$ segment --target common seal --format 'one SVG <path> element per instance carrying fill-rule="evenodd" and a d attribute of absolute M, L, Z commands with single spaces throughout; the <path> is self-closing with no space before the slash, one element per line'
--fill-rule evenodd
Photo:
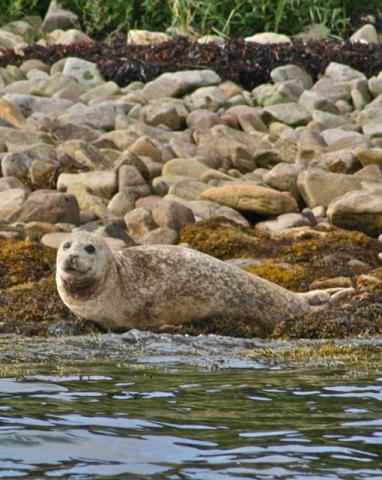
<path fill-rule="evenodd" d="M 262 336 L 272 331 L 277 323 L 309 312 L 311 308 L 306 298 L 210 256 L 182 246 L 166 245 L 140 246 L 127 248 L 118 252 L 112 252 L 102 237 L 86 232 L 73 233 L 58 249 L 56 276 L 58 291 L 64 303 L 80 318 L 93 321 L 104 329 L 114 331 L 125 331 L 132 328 L 154 330 L 166 325 L 177 325 L 209 318 L 250 322 L 253 331 Z"/>

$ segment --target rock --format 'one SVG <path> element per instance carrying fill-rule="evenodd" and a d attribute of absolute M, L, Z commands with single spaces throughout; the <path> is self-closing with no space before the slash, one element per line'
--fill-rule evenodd
<path fill-rule="evenodd" d="M 188 112 L 181 100 L 156 99 L 158 100 L 151 100 L 150 103 L 142 108 L 141 114 L 147 124 L 154 126 L 164 125 L 173 130 L 177 130 L 184 126 Z"/>
<path fill-rule="evenodd" d="M 65 75 L 72 76 L 76 78 L 80 84 L 89 89 L 104 83 L 102 76 L 96 64 L 91 62 L 74 57 L 68 57 L 65 62 L 65 64 L 62 73 Z"/>
<path fill-rule="evenodd" d="M 271 105 L 264 108 L 264 110 L 271 118 L 275 120 L 283 123 L 287 125 L 293 126 L 306 125 L 311 119 L 311 114 L 299 105 L 293 102 L 289 102 L 291 103 L 286 103 Z"/>
<path fill-rule="evenodd" d="M 289 80 L 300 80 L 304 86 L 305 89 L 310 89 L 313 85 L 313 81 L 310 75 L 306 71 L 299 67 L 295 65 L 283 65 L 275 68 L 271 71 L 270 75 L 274 83 L 282 82 Z"/>
<path fill-rule="evenodd" d="M 0 192 L 2 192 L 6 191 L 10 189 L 22 189 L 26 191 L 29 195 L 30 191 L 29 188 L 21 181 L 17 178 L 12 176 L 3 176 L 5 177 L 0 177 Z"/>
<path fill-rule="evenodd" d="M 21 110 L 16 106 L 6 100 L 3 97 L 0 101 L 0 118 L 6 120 L 10 124 L 17 128 L 22 128 L 26 126 L 26 120 Z"/>
<path fill-rule="evenodd" d="M 164 227 L 155 228 L 155 229 L 140 237 L 139 242 L 142 245 L 171 244 L 177 244 L 179 239 L 178 232 L 166 226 Z"/>
<path fill-rule="evenodd" d="M 112 217 L 112 213 L 108 209 L 106 205 L 104 200 L 98 196 L 92 194 L 86 186 L 80 183 L 75 183 L 67 186 L 67 193 L 75 197 L 80 209 L 83 211 L 92 212 L 98 218 L 108 218 Z"/>
<path fill-rule="evenodd" d="M 346 65 L 335 62 L 330 62 L 325 71 L 325 75 L 331 79 L 336 82 L 349 82 L 353 80 L 364 79 L 366 78 L 364 74 Z"/>
<path fill-rule="evenodd" d="M 135 205 L 135 196 L 125 192 L 117 192 L 110 201 L 107 206 L 111 213 L 117 217 L 122 217 L 128 212 L 134 209 Z"/>
<path fill-rule="evenodd" d="M 124 110 L 122 106 L 116 102 L 107 101 L 95 104 L 90 106 L 86 106 L 82 104 L 75 104 L 58 117 L 59 119 L 65 122 L 88 126 L 95 129 L 113 130 L 116 118 L 119 114 L 124 114 Z"/>
<path fill-rule="evenodd" d="M 86 103 L 106 97 L 116 95 L 122 93 L 119 87 L 116 83 L 112 81 L 108 81 L 92 88 L 88 90 L 88 91 L 81 95 L 81 100 Z"/>
<path fill-rule="evenodd" d="M 327 129 L 320 133 L 322 137 L 331 150 L 337 150 L 349 148 L 354 148 L 361 147 L 366 148 L 371 147 L 370 141 L 362 134 L 357 132 L 347 131 L 340 128 L 336 128 L 332 129 Z"/>
<path fill-rule="evenodd" d="M 310 290 L 323 289 L 336 288 L 340 287 L 344 288 L 348 288 L 352 287 L 352 282 L 351 278 L 343 276 L 337 276 L 339 277 L 327 278 L 323 279 L 314 281 L 310 284 Z"/>
<path fill-rule="evenodd" d="M 244 105 L 238 105 L 240 106 L 235 106 L 228 109 L 221 118 L 230 126 L 234 128 L 242 127 L 240 128 L 245 132 L 251 134 L 255 132 L 266 132 L 269 130 L 263 121 L 261 113 L 257 108 Z"/>
<path fill-rule="evenodd" d="M 56 29 L 60 29 L 65 30 L 76 26 L 78 18 L 77 15 L 70 11 L 62 8 L 60 6 L 56 1 L 57 0 L 52 0 L 49 5 L 48 9 L 41 26 L 41 32 L 50 32 Z"/>
<path fill-rule="evenodd" d="M 357 190 L 348 193 L 336 199 L 328 205 L 327 214 L 330 222 L 342 228 L 361 231 L 371 236 L 378 236 L 382 230 L 382 189 L 379 194 L 369 192 L 362 190 Z"/>
<path fill-rule="evenodd" d="M 0 144 L 5 144 L 9 152 L 19 151 L 32 145 L 40 143 L 45 143 L 50 144 L 54 143 L 52 138 L 49 134 L 30 129 L 19 129 L 4 127 L 0 127 Z"/>
<path fill-rule="evenodd" d="M 4 94 L 3 100 L 10 103 L 15 107 L 18 108 L 23 116 L 28 117 L 35 113 L 54 114 L 63 112 L 72 106 L 73 102 L 67 100 L 46 98 L 34 95 L 29 95 L 13 93 Z"/>
<path fill-rule="evenodd" d="M 70 45 L 79 43 L 86 44 L 94 43 L 90 37 L 79 30 L 75 29 L 70 29 L 58 36 L 54 43 L 60 45 Z M 87 80 L 86 76 L 82 77 Z M 68 72 L 63 72 L 66 73 Z"/>
<path fill-rule="evenodd" d="M 338 110 L 334 103 L 318 93 L 313 91 L 307 91 L 306 89 L 298 99 L 298 104 L 304 109 L 312 114 L 314 110 L 315 111 L 319 110 L 334 114 L 339 114 Z"/>
<path fill-rule="evenodd" d="M 376 164 L 370 164 L 358 170 L 353 174 L 356 176 L 369 177 L 373 177 L 380 178 L 382 181 L 382 172 L 381 167 Z"/>
<path fill-rule="evenodd" d="M 106 170 L 110 169 L 114 167 L 114 162 L 100 152 L 100 150 L 90 144 L 86 144 L 85 142 L 82 142 L 79 144 L 81 147 L 74 150 L 73 154 L 73 158 L 78 164 L 83 166 L 92 170 Z"/>
<path fill-rule="evenodd" d="M 264 231 L 272 235 L 278 233 L 283 230 L 292 228 L 297 227 L 311 225 L 307 218 L 303 215 L 299 213 L 286 213 L 278 216 L 276 220 L 272 220 L 261 222 L 256 223 L 256 230 Z"/>
<path fill-rule="evenodd" d="M 187 127 L 200 130 L 208 130 L 215 125 L 219 125 L 219 124 L 223 125 L 225 124 L 224 120 L 220 117 L 216 113 L 206 109 L 201 109 L 197 110 L 194 110 L 190 113 L 188 115 L 186 119 Z"/>
<path fill-rule="evenodd" d="M 334 199 L 354 190 L 359 190 L 366 178 L 350 175 L 326 172 L 320 169 L 311 168 L 300 173 L 298 179 L 297 183 L 300 193 L 307 205 L 311 208 L 320 205 L 327 207 Z M 382 183 L 371 176 L 366 180 L 378 184 Z"/>
<path fill-rule="evenodd" d="M 378 35 L 375 26 L 371 24 L 367 24 L 365 25 L 364 25 L 353 34 L 349 39 L 350 42 L 355 43 L 362 43 L 366 44 L 373 43 L 378 43 Z"/>
<path fill-rule="evenodd" d="M 365 125 L 377 123 L 381 123 L 382 121 L 382 105 L 377 105 L 373 106 L 368 106 L 357 114 L 357 125 L 364 127 Z"/>
<path fill-rule="evenodd" d="M 23 149 L 21 149 L 17 152 L 5 154 L 2 160 L 1 165 L 2 172 L 4 176 L 13 176 L 20 179 L 26 179 L 33 162 L 37 160 L 51 165 L 55 168 L 59 165 L 56 160 L 56 153 L 55 148 L 51 145 L 42 143 L 38 143 Z"/>
<path fill-rule="evenodd" d="M 325 126 L 324 130 L 329 128 L 330 129 L 340 127 L 347 125 L 352 125 L 352 121 L 349 118 L 342 115 L 334 114 L 326 111 L 320 110 L 313 110 L 312 115 L 313 121 L 321 124 Z"/>
<path fill-rule="evenodd" d="M 359 147 L 356 151 L 357 158 L 358 158 L 362 166 L 366 166 L 371 164 L 375 164 L 381 167 L 382 167 L 382 148 L 370 148 L 364 149 Z"/>
<path fill-rule="evenodd" d="M 96 129 L 92 128 L 85 125 L 80 125 L 73 123 L 66 122 L 57 118 L 50 118 L 46 117 L 41 121 L 40 125 L 40 129 L 48 132 L 54 136 L 58 141 L 64 141 L 68 140 L 77 139 L 82 140 L 86 142 L 90 142 L 99 138 L 103 131 Z"/>
<path fill-rule="evenodd" d="M 336 81 L 330 78 L 323 77 L 314 84 L 311 90 L 320 94 L 328 99 L 334 103 L 340 101 L 338 100 L 343 100 L 347 101 L 351 99 L 350 91 L 343 84 Z"/>
<path fill-rule="evenodd" d="M 186 71 L 183 71 L 171 73 L 166 73 L 161 75 L 154 80 L 146 84 L 143 90 L 144 97 L 148 99 L 154 99 L 164 97 L 179 97 L 198 88 L 218 84 L 221 80 L 219 76 L 212 70 L 190 70 Z"/>
<path fill-rule="evenodd" d="M 185 180 L 182 180 L 175 183 L 170 186 L 168 190 L 168 193 L 182 198 L 188 200 L 197 200 L 202 192 L 210 187 L 205 183 L 201 182 L 194 179 L 189 179 Z"/>
<path fill-rule="evenodd" d="M 288 43 L 292 43 L 291 39 L 288 36 L 281 34 L 270 32 L 265 32 L 263 33 L 258 33 L 251 36 L 245 38 L 246 43 L 247 42 L 254 42 L 262 44 L 269 44 Z"/>
<path fill-rule="evenodd" d="M 167 200 L 162 200 L 153 208 L 152 212 L 152 217 L 158 226 L 163 227 L 167 227 L 179 233 L 181 229 L 185 226 L 190 223 L 194 223 L 195 219 L 191 209 L 184 205 L 175 201 Z"/>
<path fill-rule="evenodd" d="M 70 223 L 75 225 L 79 223 L 79 206 L 75 196 L 68 193 L 60 193 L 53 190 L 36 190 L 30 194 L 19 210 L 8 217 L 7 222 L 25 222 L 36 221 L 52 223 Z"/>
<path fill-rule="evenodd" d="M 160 149 L 153 140 L 146 136 L 141 136 L 133 142 L 129 148 L 129 151 L 134 153 L 135 155 L 149 157 L 156 162 L 161 162 L 162 158 L 162 154 Z"/>
<path fill-rule="evenodd" d="M 21 208 L 28 196 L 28 192 L 23 188 L 11 188 L 0 192 L 0 221 L 5 221 L 9 217 L 10 217 Z"/>
<path fill-rule="evenodd" d="M 57 190 L 62 192 L 67 190 L 68 186 L 77 183 L 82 184 L 89 188 L 92 194 L 106 198 L 110 198 L 117 192 L 117 177 L 115 172 L 98 170 L 100 171 L 94 171 L 79 173 L 61 173 L 58 178 L 57 183 Z"/>
<path fill-rule="evenodd" d="M 205 172 L 209 170 L 209 167 L 200 162 L 195 159 L 190 159 L 176 158 L 171 160 L 164 165 L 162 171 L 162 175 L 167 176 L 176 175 L 194 177 L 200 179 Z"/>
<path fill-rule="evenodd" d="M 208 189 L 201 193 L 200 197 L 201 199 L 213 201 L 236 209 L 240 211 L 249 211 L 264 215 L 278 215 L 283 213 L 294 212 L 298 211 L 298 207 L 295 199 L 289 193 L 283 192 L 279 192 L 275 190 L 257 185 L 245 184 L 235 184 L 221 187 L 213 187 Z"/>
<path fill-rule="evenodd" d="M 139 243 L 139 239 L 157 227 L 151 215 L 151 213 L 144 208 L 136 208 L 129 212 L 124 216 L 124 220 L 129 234 L 133 239 Z"/>
<path fill-rule="evenodd" d="M 27 47 L 28 45 L 24 40 L 22 36 L 13 33 L 4 29 L 0 29 L 0 49 L 5 50 L 14 50 L 19 51 Z"/>
<path fill-rule="evenodd" d="M 356 155 L 352 149 L 345 149 L 341 150 L 337 150 L 333 152 L 323 153 L 318 155 L 310 162 L 310 166 L 319 168 L 333 172 L 338 173 L 353 173 L 359 169 L 360 165 L 358 159 Z"/>
<path fill-rule="evenodd" d="M 226 99 L 225 98 L 222 90 L 217 86 L 208 86 L 204 87 L 197 88 L 192 94 L 184 97 L 185 104 L 189 110 L 196 110 L 205 109 L 213 111 L 216 111 L 226 103 Z"/>
<path fill-rule="evenodd" d="M 276 190 L 289 192 L 296 198 L 298 198 L 300 194 L 297 185 L 297 180 L 298 176 L 303 169 L 302 165 L 291 164 L 285 163 L 279 163 L 272 168 L 268 173 L 264 175 L 263 180 L 265 183 Z"/>
<path fill-rule="evenodd" d="M 168 34 L 161 32 L 148 31 L 146 30 L 130 29 L 128 33 L 127 42 L 128 44 L 137 45 L 154 45 L 169 41 L 172 39 Z"/>
<path fill-rule="evenodd" d="M 167 194 L 163 199 L 175 201 L 184 205 L 191 209 L 194 215 L 196 221 L 217 217 L 223 217 L 233 221 L 240 225 L 247 227 L 249 226 L 249 222 L 237 210 L 211 201 L 197 200 L 190 201 L 177 196 L 173 194 Z"/>
<path fill-rule="evenodd" d="M 118 191 L 129 195 L 136 199 L 144 196 L 150 195 L 151 191 L 144 178 L 138 169 L 138 168 L 132 165 L 122 165 L 119 170 Z"/>
<path fill-rule="evenodd" d="M 55 176 L 58 170 L 58 164 L 51 164 L 44 161 L 38 160 L 34 160 L 31 165 L 29 171 L 29 176 L 31 184 L 35 187 L 41 188 L 51 188 L 55 183 Z"/>

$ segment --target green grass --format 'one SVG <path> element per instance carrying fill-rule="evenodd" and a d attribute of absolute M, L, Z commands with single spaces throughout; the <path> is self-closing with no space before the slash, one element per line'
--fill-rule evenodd
<path fill-rule="evenodd" d="M 226 36 L 245 36 L 264 31 L 273 31 L 291 34 L 299 33 L 304 27 L 312 23 L 318 23 L 329 28 L 333 33 L 345 35 L 349 26 L 348 21 L 353 12 L 360 8 L 360 0 L 172 0 L 61 0 L 62 6 L 78 14 L 82 28 L 89 34 L 118 31 L 125 33 L 130 28 L 139 28 L 159 31 L 163 31 L 170 26 L 184 32 L 196 32 L 200 34 L 218 34 Z M 12 20 L 19 19 L 24 15 L 36 14 L 43 17 L 49 5 L 49 0 L 0 0 L 0 24 L 3 25 Z M 371 9 L 382 15 L 382 0 L 370 0 L 362 3 L 362 8 L 367 11 Z"/>

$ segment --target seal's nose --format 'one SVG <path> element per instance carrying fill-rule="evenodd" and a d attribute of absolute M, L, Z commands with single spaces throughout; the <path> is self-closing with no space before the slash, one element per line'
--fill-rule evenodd
<path fill-rule="evenodd" d="M 70 254 L 68 257 L 68 263 L 70 267 L 75 269 L 78 268 L 79 259 L 78 255 Z"/>

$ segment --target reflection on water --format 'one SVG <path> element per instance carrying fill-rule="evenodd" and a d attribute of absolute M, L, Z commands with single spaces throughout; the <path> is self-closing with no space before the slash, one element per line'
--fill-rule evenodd
<path fill-rule="evenodd" d="M 225 370 L 210 372 L 185 368 L 103 364 L 74 367 L 70 375 L 54 376 L 40 366 L 38 374 L 25 377 L 0 379 L 0 477 L 85 479 L 99 477 L 220 480 L 231 479 L 378 479 L 382 479 L 382 378 L 377 376 L 350 377 L 338 370 L 297 371 L 279 370 Z"/>

